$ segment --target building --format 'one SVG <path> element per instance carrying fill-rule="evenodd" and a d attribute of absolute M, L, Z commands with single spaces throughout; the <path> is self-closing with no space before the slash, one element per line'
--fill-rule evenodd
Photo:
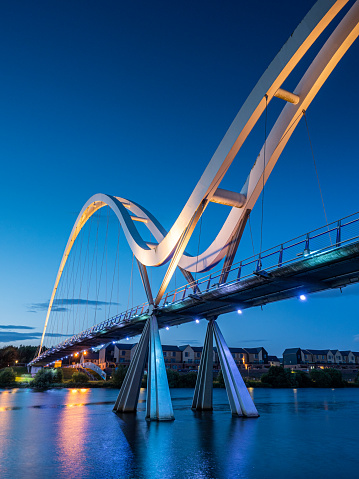
<path fill-rule="evenodd" d="M 235 362 L 239 368 L 241 368 L 245 367 L 245 365 L 249 363 L 249 355 L 244 348 L 229 348 L 230 351 Z"/>
<path fill-rule="evenodd" d="M 340 351 L 343 361 L 344 364 L 355 364 L 356 362 L 356 358 L 353 352 L 349 351 Z"/>
<path fill-rule="evenodd" d="M 259 348 L 244 348 L 244 350 L 248 355 L 248 363 L 251 364 L 267 364 L 268 362 L 268 354 L 266 350 L 262 347 L 257 347 Z"/>
<path fill-rule="evenodd" d="M 80 359 L 80 363 L 89 362 L 93 363 L 94 364 L 99 365 L 99 352 L 87 351 L 82 353 Z"/>
<path fill-rule="evenodd" d="M 286 366 L 292 366 L 300 364 L 302 364 L 302 350 L 299 348 L 287 348 L 283 353 L 283 365 Z"/>
<path fill-rule="evenodd" d="M 274 366 L 278 367 L 282 364 L 281 363 L 277 356 L 273 356 L 269 355 L 268 358 L 268 363 L 270 366 Z"/>
<path fill-rule="evenodd" d="M 128 366 L 132 358 L 137 344 L 119 343 L 109 343 L 101 348 L 99 352 L 99 366 L 103 369 L 110 366 L 114 366 L 121 363 Z"/>
<path fill-rule="evenodd" d="M 317 364 L 329 364 L 327 363 L 333 364 L 334 362 L 334 354 L 331 350 L 325 349 L 327 350 L 315 350 L 309 349 L 305 351 L 308 351 L 312 356 L 312 363 Z"/>
<path fill-rule="evenodd" d="M 165 363 L 167 369 L 181 369 L 182 359 L 182 352 L 179 348 L 178 346 L 166 345 L 162 345 L 163 354 Z"/>

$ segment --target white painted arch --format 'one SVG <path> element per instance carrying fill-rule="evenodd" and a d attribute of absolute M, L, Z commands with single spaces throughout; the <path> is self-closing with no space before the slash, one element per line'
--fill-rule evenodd
<path fill-rule="evenodd" d="M 164 264 L 170 259 L 177 244 L 203 201 L 209 201 L 215 192 L 246 138 L 270 101 L 299 61 L 322 32 L 349 0 L 319 0 L 313 7 L 296 29 L 262 76 L 237 115 L 220 144 L 179 216 L 168 233 L 164 229 L 160 223 L 146 209 L 131 201 L 123 198 L 102 194 L 95 195 L 89 199 L 80 212 L 71 233 L 62 258 L 50 301 L 41 342 L 41 349 L 57 288 L 70 251 L 80 231 L 92 214 L 102 207 L 109 206 L 115 213 L 124 231 L 128 243 L 133 253 L 140 262 L 147 266 L 159 266 Z M 260 194 L 275 164 L 299 121 L 302 111 L 306 110 L 332 71 L 359 34 L 359 0 L 357 0 L 331 35 L 310 66 L 294 92 L 299 98 L 298 104 L 287 103 L 267 139 L 265 169 L 263 157 L 264 148 L 253 167 L 241 192 L 246 195 L 246 201 L 242 208 L 233 207 L 217 236 L 210 246 L 196 258 L 183 252 L 178 264 L 185 270 L 202 272 L 212 268 L 224 257 L 237 225 L 244 217 L 246 211 L 252 209 Z M 157 245 L 149 245 L 143 239 L 135 226 L 132 214 L 145 219 L 146 225 L 157 241 Z"/>

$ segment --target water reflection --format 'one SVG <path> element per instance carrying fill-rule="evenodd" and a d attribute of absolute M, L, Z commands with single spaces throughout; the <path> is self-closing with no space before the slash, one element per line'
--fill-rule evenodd
<path fill-rule="evenodd" d="M 143 414 L 118 414 L 119 426 L 123 432 L 133 454 L 132 471 L 133 477 L 146 478 L 170 478 L 187 477 L 201 479 L 239 477 L 247 470 L 256 428 L 256 419 L 232 418 L 228 407 L 220 406 L 215 412 L 192 412 L 188 403 L 186 409 L 180 404 L 175 409 L 176 421 L 167 423 L 145 422 Z"/>
<path fill-rule="evenodd" d="M 194 412 L 190 410 L 193 390 L 172 390 L 176 421 L 169 423 L 149 423 L 145 421 L 145 405 L 142 401 L 137 414 L 114 415 L 112 409 L 118 390 L 85 390 L 55 390 L 39 393 L 24 390 L 0 392 L 0 479 L 20 478 L 113 479 L 180 479 L 184 478 L 205 479 L 229 479 L 236 478 L 261 479 L 265 477 L 300 479 L 304 476 L 320 478 L 334 475 L 338 477 L 356 477 L 359 464 L 357 453 L 357 433 L 359 426 L 359 389 L 335 390 L 271 390 L 255 389 L 252 393 L 260 415 L 259 419 L 232 418 L 224 390 L 214 390 L 215 411 L 211 412 Z M 325 457 L 325 461 L 318 461 L 318 457 Z M 142 390 L 140 401 L 145 397 Z M 343 445 L 338 452 L 338 445 Z"/>
<path fill-rule="evenodd" d="M 79 398 L 77 393 L 81 394 L 80 390 L 69 390 L 65 398 L 66 408 L 62 408 L 58 413 L 58 417 L 56 423 L 56 433 L 57 437 L 56 446 L 56 453 L 59 459 L 61 475 L 71 477 L 71 473 L 77 470 L 86 473 L 86 452 L 83 446 L 86 438 L 88 417 L 88 410 L 83 407 L 85 403 L 78 403 Z M 85 390 L 84 395 L 89 390 Z M 76 405 L 76 410 L 72 409 Z"/>

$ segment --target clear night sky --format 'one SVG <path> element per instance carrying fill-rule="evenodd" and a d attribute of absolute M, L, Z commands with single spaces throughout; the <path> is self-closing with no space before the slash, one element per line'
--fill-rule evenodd
<path fill-rule="evenodd" d="M 1 213 L 0 345 L 40 342 L 31 335 L 42 331 L 46 311 L 41 305 L 49 299 L 63 250 L 77 214 L 90 196 L 99 192 L 127 197 L 145 206 L 169 229 L 174 222 L 231 122 L 260 76 L 313 4 L 313 0 L 190 1 L 172 2 L 70 0 L 57 2 L 5 0 L 0 6 L 0 82 L 0 142 L 1 170 L 0 183 L 3 205 Z M 263 346 L 272 354 L 281 355 L 284 347 L 333 348 L 359 350 L 358 287 L 354 286 L 343 291 L 314 295 L 305 303 L 291 300 L 247 311 L 241 316 L 230 314 L 219 318 L 219 324 L 230 346 Z M 333 221 L 358 210 L 358 110 L 359 44 L 358 40 L 349 50 L 308 109 L 307 116 L 329 221 Z M 325 220 L 305 126 L 302 120 L 291 138 L 266 186 L 264 210 L 264 247 L 269 247 L 324 224 Z M 263 143 L 265 125 L 261 119 L 221 186 L 239 191 Z M 161 332 L 163 343 L 203 343 L 206 321 Z M 220 213 L 204 216 L 201 246 L 207 246 L 220 226 Z M 258 201 L 252 216 L 255 250 L 259 249 L 260 205 Z M 285 102 L 275 98 L 268 111 L 269 129 Z M 247 231 L 236 259 L 248 257 L 252 253 Z M 300 77 L 295 72 L 283 86 L 292 89 Z M 137 302 L 145 300 L 142 290 L 135 293 Z M 130 250 L 124 245 L 123 257 L 131 260 Z M 303 73 L 308 60 L 302 60 L 298 70 Z M 13 329 L 9 325 L 37 329 Z M 197 253 L 195 236 L 191 248 Z"/>

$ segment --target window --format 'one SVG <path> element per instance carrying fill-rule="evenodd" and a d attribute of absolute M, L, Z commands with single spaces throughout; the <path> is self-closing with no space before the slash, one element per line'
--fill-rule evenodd
<path fill-rule="evenodd" d="M 257 359 L 258 358 L 258 354 L 255 354 L 255 358 Z"/>
<path fill-rule="evenodd" d="M 175 357 L 176 356 L 176 352 L 172 352 L 172 356 Z"/>
<path fill-rule="evenodd" d="M 122 350 L 121 353 L 122 356 L 125 356 L 126 352 L 125 350 Z"/>
<path fill-rule="evenodd" d="M 189 357 L 189 353 L 187 352 L 185 352 L 185 357 Z"/>
<path fill-rule="evenodd" d="M 239 355 L 241 359 L 243 358 L 243 354 L 241 354 Z"/>
<path fill-rule="evenodd" d="M 324 360 L 325 359 L 325 355 L 322 355 L 322 359 Z"/>
<path fill-rule="evenodd" d="M 199 364 L 200 361 L 196 359 L 195 362 L 197 364 Z"/>
<path fill-rule="evenodd" d="M 163 356 L 166 357 L 167 356 L 167 352 L 163 352 Z"/>
<path fill-rule="evenodd" d="M 196 355 L 197 358 L 199 358 L 201 353 L 197 352 Z"/>

